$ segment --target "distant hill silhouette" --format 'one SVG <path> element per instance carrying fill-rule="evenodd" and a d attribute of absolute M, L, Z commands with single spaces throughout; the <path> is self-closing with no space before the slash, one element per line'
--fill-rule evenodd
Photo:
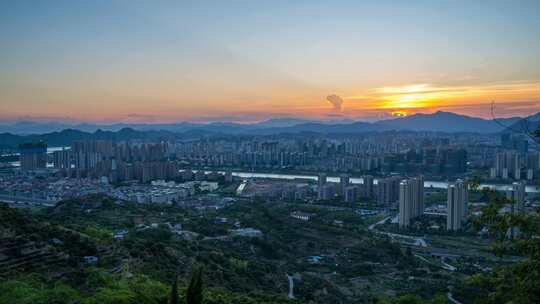
<path fill-rule="evenodd" d="M 506 124 L 508 127 L 503 131 L 505 132 L 520 133 L 524 133 L 526 132 L 530 134 L 536 130 L 540 129 L 540 112 L 533 115 L 520 119 L 517 121 L 511 124 Z"/>
<path fill-rule="evenodd" d="M 80 140 L 100 139 L 121 140 L 150 139 L 161 140 L 177 138 L 179 134 L 165 131 L 139 131 L 129 128 L 125 128 L 118 131 L 106 131 L 98 130 L 93 133 L 86 132 L 78 130 L 70 129 L 63 130 L 59 132 L 54 132 L 42 134 L 26 135 L 15 135 L 8 133 L 0 133 L 0 139 L 1 147 L 17 147 L 20 143 L 44 141 L 50 146 L 69 146 L 73 141 Z"/>
<path fill-rule="evenodd" d="M 324 122 L 290 118 L 283 118 L 273 119 L 253 124 L 245 124 L 222 122 L 203 124 L 184 122 L 173 124 L 123 124 L 101 125 L 83 124 L 53 131 L 47 131 L 48 128 L 59 128 L 67 126 L 61 123 L 52 123 L 24 122 L 8 125 L 0 125 L 0 138 L 0 147 L 14 147 L 23 142 L 45 141 L 50 146 L 58 146 L 69 145 L 73 140 L 88 139 L 105 139 L 122 140 L 145 139 L 170 139 L 224 134 L 235 135 L 268 135 L 285 133 L 289 134 L 298 133 L 348 134 L 383 131 L 418 131 L 454 133 L 458 132 L 481 133 L 497 133 L 514 128 L 522 130 L 524 125 L 531 130 L 538 128 L 540 113 L 532 115 L 527 118 L 503 118 L 496 121 L 439 111 L 431 114 L 419 114 L 371 123 L 365 122 L 349 122 L 345 120 L 333 122 Z M 16 130 L 40 130 L 44 130 L 38 134 L 22 135 Z"/>
<path fill-rule="evenodd" d="M 398 130 L 424 131 L 445 132 L 451 133 L 456 132 L 492 133 L 503 131 L 504 127 L 494 121 L 480 118 L 461 115 L 450 112 L 439 111 L 431 114 L 416 114 L 409 116 L 388 120 L 376 122 L 375 124 L 385 128 L 390 128 Z M 512 118 L 498 119 L 498 122 L 507 125 L 517 122 L 521 118 L 516 117 Z"/>

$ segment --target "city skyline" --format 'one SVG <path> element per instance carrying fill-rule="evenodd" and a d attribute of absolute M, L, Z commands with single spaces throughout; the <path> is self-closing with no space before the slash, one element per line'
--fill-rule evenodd
<path fill-rule="evenodd" d="M 22 118 L 110 123 L 115 122 L 154 123 L 185 121 L 207 122 L 212 121 L 254 122 L 277 117 L 293 117 L 323 120 L 374 120 L 417 113 L 430 113 L 441 110 L 490 119 L 492 101 L 497 117 L 526 116 L 540 111 L 540 65 L 535 55 L 540 53 L 540 22 L 536 13 L 540 7 L 537 1 L 504 2 L 493 1 L 433 3 L 426 1 L 404 2 L 342 1 L 338 3 L 302 1 L 277 5 L 239 1 L 230 3 L 140 2 L 134 5 L 124 1 L 77 3 L 60 1 L 53 6 L 46 2 L 5 2 L 0 5 L 0 44 L 0 120 L 14 120 Z"/>

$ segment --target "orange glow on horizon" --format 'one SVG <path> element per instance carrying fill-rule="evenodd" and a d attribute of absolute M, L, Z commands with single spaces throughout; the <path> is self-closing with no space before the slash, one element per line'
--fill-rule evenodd
<path fill-rule="evenodd" d="M 461 110 L 462 113 L 467 113 L 469 109 L 487 109 L 493 101 L 497 104 L 504 104 L 506 108 L 517 110 L 529 109 L 533 112 L 540 110 L 540 103 L 534 101 L 540 100 L 540 82 L 510 82 L 510 83 L 470 86 L 438 86 L 427 84 L 416 84 L 400 86 L 390 86 L 373 89 L 362 95 L 345 98 L 350 101 L 361 100 L 364 109 L 384 111 L 392 115 L 408 115 L 416 113 L 434 112 L 438 110 L 449 111 Z M 479 116 L 490 116 L 489 112 Z"/>
<path fill-rule="evenodd" d="M 439 110 L 455 112 L 461 114 L 490 118 L 490 105 L 493 100 L 499 106 L 496 112 L 499 117 L 524 116 L 540 111 L 540 82 L 508 82 L 482 85 L 450 85 L 416 84 L 335 91 L 318 88 L 311 90 L 292 86 L 284 90 L 266 90 L 257 95 L 256 90 L 246 91 L 236 90 L 230 93 L 219 90 L 210 90 L 198 91 L 194 94 L 187 88 L 175 88 L 167 86 L 167 90 L 150 86 L 126 94 L 121 87 L 105 92 L 94 90 L 90 87 L 77 89 L 49 91 L 19 91 L 6 90 L 0 98 L 4 100 L 19 100 L 17 103 L 0 103 L 0 119 L 26 119 L 71 120 L 110 123 L 118 122 L 135 123 L 171 123 L 181 121 L 216 121 L 253 122 L 265 120 L 274 117 L 291 117 L 326 120 L 378 118 L 434 112 Z M 335 93 L 343 99 L 343 107 L 338 110 L 324 98 Z"/>

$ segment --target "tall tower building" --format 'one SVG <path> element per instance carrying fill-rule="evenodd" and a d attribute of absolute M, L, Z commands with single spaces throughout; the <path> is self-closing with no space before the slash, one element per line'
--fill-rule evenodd
<path fill-rule="evenodd" d="M 511 189 L 507 191 L 506 197 L 513 203 L 512 213 L 513 212 L 517 214 L 520 214 L 524 212 L 525 190 L 526 186 L 525 182 L 519 181 L 521 182 L 514 182 Z"/>
<path fill-rule="evenodd" d="M 325 173 L 320 173 L 318 177 L 317 197 L 318 200 L 323 200 L 325 196 L 324 190 L 325 186 L 327 183 L 327 177 Z"/>
<path fill-rule="evenodd" d="M 464 221 L 466 217 L 467 209 L 468 191 L 466 183 L 462 180 L 458 179 L 455 183 L 449 184 L 448 188 L 447 203 L 447 230 L 451 231 L 455 231 L 460 230 Z"/>
<path fill-rule="evenodd" d="M 414 190 L 415 199 L 414 212 L 415 217 L 423 215 L 425 207 L 424 198 L 424 177 L 422 176 L 418 176 L 418 177 L 411 179 L 413 180 Z"/>
<path fill-rule="evenodd" d="M 399 201 L 399 197 L 400 185 L 401 178 L 397 177 L 388 177 L 390 178 L 378 179 L 377 184 L 375 195 L 377 202 L 380 205 L 390 206 Z"/>
<path fill-rule="evenodd" d="M 410 223 L 412 216 L 412 193 L 411 195 L 412 190 L 409 184 L 408 180 L 403 180 L 399 185 L 399 214 L 398 221 L 400 227 L 408 227 Z"/>
<path fill-rule="evenodd" d="M 355 203 L 358 197 L 358 186 L 352 185 L 345 187 L 344 192 L 344 201 L 348 203 Z"/>
<path fill-rule="evenodd" d="M 514 182 L 511 189 L 507 191 L 506 197 L 512 202 L 511 207 L 511 213 L 518 215 L 524 213 L 524 206 L 526 186 L 525 182 L 519 181 L 521 182 Z M 507 234 L 510 239 L 514 239 L 514 238 L 519 236 L 520 232 L 518 227 L 510 227 Z"/>
<path fill-rule="evenodd" d="M 409 227 L 411 220 L 423 214 L 424 210 L 424 180 L 422 176 L 418 177 L 404 180 L 399 184 L 399 215 L 398 219 L 400 227 Z"/>
<path fill-rule="evenodd" d="M 325 173 L 320 173 L 318 176 L 318 184 L 319 186 L 323 185 L 327 183 L 327 177 Z"/>
<path fill-rule="evenodd" d="M 349 186 L 350 178 L 348 174 L 341 174 L 340 177 L 340 182 L 338 190 L 338 194 L 344 196 L 345 194 L 345 189 Z"/>
<path fill-rule="evenodd" d="M 362 191 L 361 195 L 364 197 L 369 198 L 373 197 L 374 193 L 374 180 L 373 176 L 369 175 L 365 175 L 367 176 L 362 176 Z"/>

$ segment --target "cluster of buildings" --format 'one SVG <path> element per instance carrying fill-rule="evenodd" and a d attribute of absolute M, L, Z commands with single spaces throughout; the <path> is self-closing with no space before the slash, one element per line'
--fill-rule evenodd
<path fill-rule="evenodd" d="M 16 201 L 39 204 L 54 204 L 60 200 L 79 197 L 91 194 L 102 193 L 110 193 L 113 187 L 99 179 L 86 179 L 88 178 L 79 179 L 61 178 L 53 176 L 41 176 L 37 177 L 29 175 L 19 174 L 20 175 L 7 174 L 5 175 L 0 175 L 0 200 L 11 201 Z"/>
<path fill-rule="evenodd" d="M 424 178 L 421 176 L 402 180 L 399 184 L 399 206 L 398 223 L 400 228 L 408 228 L 414 219 L 423 215 L 425 210 L 424 197 Z M 448 188 L 446 210 L 446 229 L 449 231 L 456 231 L 461 230 L 464 223 L 467 217 L 468 193 L 467 183 L 460 179 L 453 183 L 449 183 Z"/>
<path fill-rule="evenodd" d="M 389 208 L 395 207 L 399 198 L 399 183 L 403 178 L 396 176 L 375 180 L 373 176 L 365 175 L 361 177 L 362 184 L 352 183 L 349 174 L 341 174 L 337 182 L 329 181 L 325 173 L 318 174 L 317 185 L 313 186 L 308 180 L 298 179 L 291 182 L 263 179 L 246 181 L 242 191 L 242 196 L 253 197 L 258 197 L 268 199 L 279 199 L 293 201 L 303 201 L 314 200 L 323 201 L 340 200 L 344 202 L 353 204 L 357 202 L 361 199 L 366 199 L 370 201 L 376 201 L 380 207 Z"/>
<path fill-rule="evenodd" d="M 497 152 L 493 167 L 490 168 L 490 179 L 501 179 L 506 180 L 511 179 L 518 180 L 523 179 L 530 180 L 537 179 L 540 174 L 540 152 L 527 152 L 522 154 L 517 151 L 510 150 L 498 153 Z"/>
<path fill-rule="evenodd" d="M 20 158 L 21 172 L 31 172 L 47 168 L 48 158 L 50 158 L 52 166 L 58 176 L 77 178 L 100 178 L 105 177 L 111 183 L 136 180 L 143 183 L 147 183 L 153 180 L 164 179 L 168 180 L 180 178 L 187 180 L 195 179 L 200 180 L 205 179 L 204 172 L 181 172 L 179 163 L 170 159 L 169 145 L 164 143 L 115 142 L 108 140 L 84 140 L 80 141 L 74 141 L 71 147 L 55 151 L 48 157 L 46 143 L 20 145 Z"/>
<path fill-rule="evenodd" d="M 112 183 L 135 179 L 145 183 L 155 179 L 174 179 L 178 177 L 178 170 L 184 167 L 215 169 L 258 170 L 284 170 L 356 174 L 391 175 L 397 174 L 410 176 L 422 175 L 437 179 L 458 178 L 471 169 L 484 171 L 491 179 L 535 180 L 540 176 L 540 153 L 527 145 L 527 140 L 513 135 L 503 134 L 500 140 L 493 136 L 469 134 L 444 134 L 424 132 L 385 132 L 374 134 L 369 133 L 347 136 L 315 135 L 286 135 L 279 138 L 272 136 L 233 136 L 216 139 L 205 138 L 162 142 L 91 140 L 74 141 L 70 148 L 53 152 L 49 157 L 50 164 L 65 176 L 74 177 L 97 177 L 106 176 Z M 46 147 L 44 143 L 20 145 L 21 169 L 25 171 L 45 167 L 47 163 Z"/>
<path fill-rule="evenodd" d="M 171 204 L 187 198 L 194 194 L 194 188 L 181 185 L 169 186 L 143 185 L 133 185 L 131 186 L 123 186 L 115 188 L 109 195 L 118 199 L 140 203 L 169 204 Z"/>
<path fill-rule="evenodd" d="M 350 184 L 348 175 L 341 175 L 339 183 L 332 183 L 327 181 L 326 174 L 320 174 L 318 178 L 317 193 L 317 199 L 322 200 L 326 200 L 333 199 L 337 197 L 346 202 L 355 202 L 357 198 L 361 197 L 366 198 L 374 198 L 379 206 L 384 207 L 391 207 L 397 205 L 399 211 L 398 216 L 399 228 L 406 228 L 410 226 L 413 220 L 424 214 L 425 207 L 424 198 L 424 177 L 420 176 L 405 179 L 401 177 L 397 176 L 379 179 L 375 183 L 372 176 L 362 176 L 362 184 L 358 185 Z M 447 226 L 447 230 L 454 231 L 461 230 L 467 216 L 468 194 L 467 183 L 459 178 L 456 182 L 448 184 L 448 192 L 446 208 Z M 519 184 L 522 185 L 520 193 L 525 194 L 524 182 Z"/>
<path fill-rule="evenodd" d="M 361 185 L 355 185 L 350 183 L 350 176 L 347 174 L 341 174 L 339 178 L 339 183 L 329 183 L 326 174 L 323 173 L 318 175 L 317 196 L 317 200 L 331 200 L 338 197 L 349 203 L 357 202 L 360 197 L 369 198 L 373 197 L 373 177 L 368 175 L 361 177 L 363 182 Z"/>
<path fill-rule="evenodd" d="M 215 175 L 202 172 L 197 174 L 206 176 L 200 180 L 194 180 L 182 183 L 176 183 L 172 181 L 155 180 L 150 183 L 131 182 L 115 188 L 106 177 L 96 178 L 74 178 L 64 177 L 53 174 L 32 175 L 28 174 L 0 174 L 0 201 L 25 202 L 40 205 L 53 205 L 62 200 L 93 194 L 107 194 L 117 199 L 142 203 L 150 203 L 169 204 L 181 202 L 194 196 L 197 190 L 201 193 L 211 193 L 218 189 L 218 183 L 205 180 L 209 176 Z M 191 172 L 192 179 L 196 175 Z"/>
<path fill-rule="evenodd" d="M 352 185 L 350 182 L 350 176 L 347 174 L 342 174 L 339 179 L 339 183 L 330 183 L 327 181 L 327 177 L 324 173 L 318 175 L 317 196 L 317 200 L 331 200 L 337 197 L 342 198 L 345 202 L 350 203 L 356 202 L 360 196 L 365 197 L 364 193 L 368 185 L 366 180 L 371 177 L 363 176 L 364 184 L 360 185 Z"/>
<path fill-rule="evenodd" d="M 105 176 L 113 183 L 131 180 L 138 180 L 144 183 L 157 179 L 172 179 L 178 177 L 179 166 L 175 163 L 168 160 L 168 145 L 164 143 L 118 142 L 114 142 L 110 140 L 84 140 L 73 142 L 71 149 L 65 149 L 58 151 L 52 152 L 53 163 L 53 167 L 58 170 L 63 176 L 74 177 L 100 177 Z"/>
<path fill-rule="evenodd" d="M 227 167 L 244 168 L 252 170 L 259 169 L 287 169 L 323 172 L 347 172 L 351 173 L 370 172 L 396 172 L 400 173 L 423 172 L 439 175 L 455 175 L 465 172 L 467 168 L 467 150 L 460 146 L 449 146 L 449 139 L 425 135 L 418 141 L 418 136 L 409 134 L 398 136 L 394 134 L 387 134 L 374 136 L 369 133 L 348 138 L 303 138 L 296 137 L 279 139 L 251 138 L 240 139 L 236 138 L 211 141 L 205 139 L 174 144 L 172 148 L 176 158 L 197 167 Z"/>
<path fill-rule="evenodd" d="M 403 174 L 428 174 L 436 176 L 455 176 L 467 172 L 467 150 L 463 148 L 449 147 L 428 147 L 419 149 L 410 149 L 403 153 L 397 153 L 386 155 L 382 166 L 383 172 L 395 172 Z"/>
<path fill-rule="evenodd" d="M 534 179 L 538 177 L 539 165 L 538 151 L 528 145 L 527 139 L 517 135 L 503 134 L 500 138 L 478 134 L 448 134 L 424 132 L 380 132 L 344 136 L 291 134 L 278 137 L 261 135 L 255 136 L 236 136 L 158 142 L 98 140 L 74 141 L 70 149 L 53 152 L 49 160 L 55 168 L 72 177 L 97 177 L 106 176 L 112 181 L 121 181 L 135 179 L 146 182 L 155 179 L 168 179 L 176 177 L 179 165 L 195 168 L 228 168 L 256 170 L 263 169 L 358 174 L 383 174 L 420 175 L 447 178 L 458 178 L 470 169 L 483 170 L 493 179 Z M 20 145 L 21 169 L 28 170 L 45 167 L 47 162 L 46 148 L 43 143 Z"/>
<path fill-rule="evenodd" d="M 251 181 L 247 182 L 241 194 L 246 197 L 250 197 L 279 200 L 298 201 L 306 201 L 312 197 L 312 188 L 308 183 L 303 181 L 293 182 L 288 182 L 263 180 L 264 181 Z"/>
<path fill-rule="evenodd" d="M 230 140 L 224 139 L 213 141 L 203 139 L 196 141 L 176 143 L 174 149 L 176 158 L 197 167 L 231 167 L 255 169 L 259 168 L 290 169 L 317 171 L 368 171 L 380 168 L 382 160 L 380 156 L 375 155 L 362 147 L 362 142 L 354 140 L 332 141 L 326 139 L 312 138 L 286 138 L 278 140 L 274 139 L 244 138 L 235 138 Z"/>
<path fill-rule="evenodd" d="M 329 182 L 326 173 L 319 174 L 316 186 L 306 181 L 288 182 L 265 181 L 261 182 L 247 181 L 242 187 L 245 196 L 304 201 L 314 199 L 322 201 L 338 199 L 352 204 L 363 198 L 376 202 L 381 207 L 399 209 L 398 226 L 408 228 L 412 221 L 424 213 L 424 175 L 435 177 L 461 177 L 471 168 L 482 169 L 492 179 L 515 180 L 508 198 L 516 202 L 516 210 L 522 210 L 525 180 L 531 181 L 540 177 L 540 152 L 531 150 L 524 138 L 503 134 L 498 143 L 491 136 L 459 135 L 439 135 L 431 133 L 367 134 L 344 137 L 292 135 L 277 139 L 270 136 L 233 136 L 212 140 L 204 138 L 187 141 L 158 142 L 96 140 L 74 141 L 70 148 L 55 151 L 48 155 L 46 143 L 23 144 L 19 146 L 21 173 L 48 168 L 48 162 L 52 164 L 55 176 L 38 179 L 22 175 L 12 179 L 13 183 L 0 180 L 2 184 L 0 195 L 15 197 L 28 197 L 36 200 L 53 201 L 91 193 L 109 192 L 116 198 L 145 203 L 174 203 L 193 196 L 195 188 L 211 192 L 217 187 L 216 181 L 233 182 L 231 168 L 268 169 L 286 169 L 325 172 L 339 172 L 339 182 Z M 447 210 L 447 230 L 460 230 L 467 216 L 467 183 L 459 179 L 448 185 Z M 187 166 L 198 168 L 227 168 L 226 173 L 184 170 Z M 360 185 L 351 183 L 350 174 L 362 173 Z M 118 184 L 129 181 L 126 186 L 112 188 L 109 184 Z M 376 179 L 369 174 L 381 174 L 387 177 Z M 195 181 L 180 184 L 166 181 Z M 401 176 L 419 176 L 406 179 Z"/>
<path fill-rule="evenodd" d="M 179 203 L 191 197 L 196 194 L 196 188 L 201 191 L 212 192 L 218 189 L 218 185 L 216 182 L 198 181 L 194 181 L 182 183 L 179 184 L 172 181 L 167 182 L 162 180 L 155 180 L 150 185 L 146 184 L 137 184 L 126 186 L 115 187 L 109 194 L 113 197 L 118 199 L 140 203 L 167 204 Z"/>
<path fill-rule="evenodd" d="M 334 183 L 328 182 L 326 174 L 323 173 L 318 175 L 317 196 L 317 200 L 331 200 L 337 197 L 342 199 L 346 202 L 351 203 L 356 202 L 361 198 L 376 201 L 379 206 L 384 207 L 392 207 L 397 204 L 399 197 L 399 184 L 403 179 L 399 176 L 392 176 L 385 178 L 380 178 L 376 180 L 373 176 L 369 175 L 361 176 L 362 184 L 351 184 L 349 174 L 340 174 L 339 183 Z"/>
<path fill-rule="evenodd" d="M 423 177 L 414 178 L 403 180 L 400 184 L 398 223 L 400 227 L 404 228 L 408 227 L 413 219 L 424 214 L 424 200 Z M 466 181 L 458 178 L 455 182 L 449 184 L 447 190 L 446 217 L 446 229 L 449 231 L 458 231 L 462 229 L 467 220 L 469 199 L 468 194 L 468 185 Z M 506 191 L 506 197 L 510 203 L 510 212 L 517 214 L 523 214 L 525 207 L 526 183 L 523 181 L 513 182 L 510 189 Z M 515 228 L 511 228 L 509 233 L 513 235 L 517 234 Z"/>
<path fill-rule="evenodd" d="M 106 177 L 112 182 L 131 180 L 138 180 L 142 182 L 148 182 L 155 179 L 170 179 L 178 176 L 179 167 L 176 163 L 168 161 L 168 143 L 122 142 L 115 142 L 111 140 L 81 140 L 73 142 L 70 148 L 54 151 L 51 156 L 52 167 L 60 174 L 66 177 L 87 178 L 97 178 Z M 45 169 L 48 163 L 47 146 L 44 142 L 23 144 L 19 146 L 20 160 L 20 167 L 22 172 Z"/>

